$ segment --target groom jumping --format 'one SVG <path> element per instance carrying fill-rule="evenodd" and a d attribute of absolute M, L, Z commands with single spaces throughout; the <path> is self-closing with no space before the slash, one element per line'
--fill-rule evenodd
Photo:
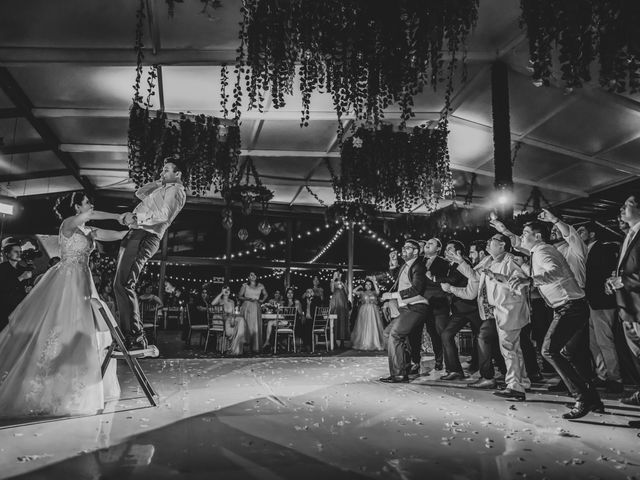
<path fill-rule="evenodd" d="M 405 241 L 402 251 L 402 257 L 405 261 L 404 265 L 398 266 L 397 252 L 391 252 L 389 265 L 392 274 L 396 273 L 396 280 L 390 291 L 383 294 L 382 301 L 397 299 L 400 313 L 387 327 L 384 332 L 388 342 L 388 349 L 390 376 L 379 380 L 388 383 L 409 382 L 408 376 L 410 365 L 410 347 L 408 336 L 415 326 L 425 322 L 429 311 L 428 301 L 422 296 L 426 286 L 426 268 L 424 263 L 418 259 L 420 246 L 417 241 L 409 239 Z"/>
<path fill-rule="evenodd" d="M 132 212 L 121 215 L 120 222 L 131 229 L 121 242 L 114 282 L 114 291 L 119 317 L 119 324 L 126 337 L 128 349 L 143 349 L 148 347 L 140 315 L 135 286 L 146 262 L 158 251 L 161 240 L 167 229 L 184 206 L 186 199 L 186 193 L 182 183 L 183 167 L 170 156 L 165 161 L 159 180 L 145 185 L 138 189 L 135 194 L 141 201 Z"/>

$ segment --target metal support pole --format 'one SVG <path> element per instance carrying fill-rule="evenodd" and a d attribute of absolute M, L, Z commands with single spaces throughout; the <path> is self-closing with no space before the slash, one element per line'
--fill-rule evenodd
<path fill-rule="evenodd" d="M 494 157 L 495 175 L 495 185 L 497 196 L 499 217 L 503 220 L 513 218 L 513 176 L 511 158 L 511 141 L 509 107 L 508 72 L 507 64 L 501 62 L 497 62 L 492 65 L 491 72 L 491 93 L 493 120 Z"/>
<path fill-rule="evenodd" d="M 233 233 L 232 228 L 227 229 L 226 242 L 226 250 L 225 273 L 225 283 L 229 283 L 230 279 L 231 260 L 232 242 L 232 237 Z"/>
<path fill-rule="evenodd" d="M 348 262 L 347 277 L 348 291 L 349 299 L 351 299 L 353 294 L 353 276 L 354 254 L 354 228 L 353 223 L 350 223 L 348 227 Z"/>
<path fill-rule="evenodd" d="M 291 219 L 288 219 L 287 222 L 286 250 L 285 271 L 285 276 L 284 281 L 285 291 L 291 284 L 291 273 L 292 251 L 293 223 Z"/>

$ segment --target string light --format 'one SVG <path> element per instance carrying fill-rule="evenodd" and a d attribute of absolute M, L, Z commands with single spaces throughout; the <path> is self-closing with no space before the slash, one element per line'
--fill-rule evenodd
<path fill-rule="evenodd" d="M 329 242 L 324 246 L 318 254 L 311 259 L 308 263 L 315 263 L 336 241 L 342 234 L 343 234 L 344 230 L 341 226 L 336 232 Z"/>
<path fill-rule="evenodd" d="M 240 251 L 232 253 L 230 258 L 240 257 L 263 251 L 271 250 L 286 245 L 286 240 L 279 240 L 279 241 L 258 247 L 255 247 Z M 326 224 L 322 227 L 315 227 L 314 231 L 308 230 L 303 233 L 305 234 L 300 233 L 296 235 L 291 239 L 301 239 L 306 236 L 308 237 L 313 235 L 315 233 L 320 233 L 324 229 L 329 229 L 332 225 Z M 227 258 L 226 253 L 225 255 L 219 256 L 214 257 L 215 260 L 226 260 Z"/>
<path fill-rule="evenodd" d="M 360 233 L 364 233 L 369 235 L 369 238 L 375 241 L 385 248 L 392 250 L 393 248 L 390 243 L 387 241 L 380 235 L 365 225 L 360 226 Z"/>

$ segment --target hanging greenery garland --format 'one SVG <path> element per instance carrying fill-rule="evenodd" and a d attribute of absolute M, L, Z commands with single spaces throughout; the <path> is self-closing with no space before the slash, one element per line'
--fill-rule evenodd
<path fill-rule="evenodd" d="M 394 131 L 391 125 L 365 126 L 358 128 L 353 136 L 343 143 L 341 150 L 341 167 L 339 177 L 327 161 L 327 165 L 331 173 L 333 188 L 338 201 L 366 204 L 370 203 L 381 209 L 394 209 L 399 212 L 406 211 L 423 204 L 430 210 L 435 209 L 440 198 L 449 197 L 453 191 L 453 185 L 447 143 L 448 129 L 446 120 L 442 120 L 433 129 L 426 126 L 417 127 L 409 131 Z"/>
<path fill-rule="evenodd" d="M 567 88 L 580 87 L 591 80 L 591 65 L 599 60 L 599 84 L 611 91 L 637 93 L 640 88 L 640 2 L 615 0 L 582 0 L 578 1 L 542 0 L 521 0 L 522 13 L 520 25 L 526 28 L 529 43 L 530 61 L 535 86 L 549 85 L 552 75 L 554 49 L 558 46 L 561 78 Z"/>
<path fill-rule="evenodd" d="M 183 182 L 193 195 L 204 195 L 213 189 L 214 194 L 228 189 L 236 175 L 240 150 L 240 131 L 238 125 L 226 125 L 218 118 L 202 115 L 188 116 L 181 113 L 177 119 L 169 119 L 165 111 L 151 111 L 151 99 L 154 94 L 157 69 L 151 66 L 147 82 L 146 98 L 141 91 L 141 82 L 144 58 L 143 47 L 143 29 L 145 14 L 145 1 L 141 0 L 137 15 L 136 38 L 135 45 L 137 61 L 133 101 L 130 111 L 128 137 L 129 170 L 131 178 L 138 187 L 155 179 L 162 168 L 165 157 L 174 157 L 180 160 L 186 170 L 183 174 Z"/>
<path fill-rule="evenodd" d="M 413 116 L 413 97 L 428 87 L 435 89 L 441 81 L 447 80 L 446 104 L 445 109 L 448 114 L 453 73 L 460 52 L 464 61 L 466 39 L 477 20 L 478 0 L 439 0 L 430 2 L 371 0 L 244 0 L 239 35 L 240 43 L 234 72 L 236 76 L 233 104 L 230 109 L 236 118 L 240 116 L 243 79 L 250 108 L 262 108 L 264 92 L 270 92 L 274 109 L 285 106 L 285 96 L 293 93 L 294 78 L 298 73 L 302 97 L 301 126 L 308 126 L 311 97 L 314 92 L 327 92 L 331 94 L 338 119 L 351 112 L 359 119 L 372 120 L 376 125 L 384 116 L 384 109 L 396 103 L 400 108 L 402 125 Z M 450 55 L 449 68 L 444 68 L 443 50 Z"/>

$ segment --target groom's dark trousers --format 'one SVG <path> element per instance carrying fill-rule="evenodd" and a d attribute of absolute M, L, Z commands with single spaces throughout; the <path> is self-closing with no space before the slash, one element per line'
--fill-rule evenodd
<path fill-rule="evenodd" d="M 143 332 L 143 324 L 141 320 L 135 287 L 145 263 L 159 250 L 161 239 L 156 235 L 141 229 L 132 229 L 123 239 L 120 246 L 117 269 L 115 275 L 113 288 L 119 315 L 119 323 L 124 335 L 132 337 L 136 337 Z"/>
<path fill-rule="evenodd" d="M 387 327 L 384 332 L 387 338 L 388 350 L 389 368 L 391 376 L 403 376 L 407 375 L 410 364 L 411 349 L 408 337 L 412 330 L 419 324 L 423 325 L 427 318 L 429 311 L 429 305 L 425 303 L 419 303 L 399 308 L 400 315 L 393 320 Z"/>

